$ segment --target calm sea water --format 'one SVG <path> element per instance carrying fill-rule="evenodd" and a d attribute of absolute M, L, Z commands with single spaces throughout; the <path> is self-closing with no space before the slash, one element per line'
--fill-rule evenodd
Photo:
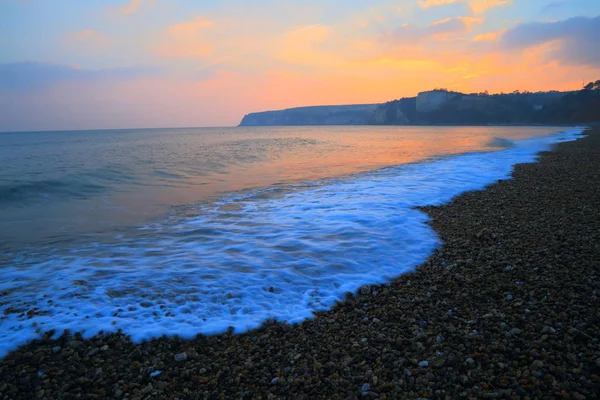
<path fill-rule="evenodd" d="M 317 310 L 329 307 L 347 291 L 353 291 L 362 284 L 386 281 L 422 263 L 439 243 L 435 234 L 426 223 L 428 217 L 412 208 L 420 205 L 441 203 L 466 190 L 478 189 L 498 179 L 507 178 L 514 163 L 534 161 L 535 154 L 557 141 L 573 139 L 580 130 L 543 127 L 290 127 L 282 128 L 232 128 L 10 133 L 0 134 L 0 307 L 8 310 L 0 319 L 0 354 L 48 329 L 84 330 L 88 335 L 120 328 L 139 340 L 162 334 L 190 335 L 221 332 L 232 325 L 238 332 L 255 327 L 269 317 L 297 323 Z M 34 309 L 33 319 L 22 314 Z"/>

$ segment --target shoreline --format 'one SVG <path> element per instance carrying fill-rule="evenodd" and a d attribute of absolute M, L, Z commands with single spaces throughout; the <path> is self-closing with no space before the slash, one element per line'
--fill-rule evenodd
<path fill-rule="evenodd" d="M 600 396 L 600 337 L 597 296 L 600 231 L 600 129 L 587 130 L 588 138 L 560 144 L 534 164 L 517 164 L 510 180 L 495 183 L 482 191 L 466 192 L 442 206 L 420 208 L 432 217 L 432 225 L 444 244 L 415 272 L 404 275 L 393 282 L 364 290 L 331 309 L 295 326 L 273 323 L 241 335 L 201 336 L 192 340 L 161 338 L 133 345 L 124 335 L 115 334 L 83 340 L 77 335 L 23 345 L 0 361 L 0 398 L 93 398 L 173 398 L 265 398 L 294 396 L 301 398 L 447 398 L 516 398 L 523 397 L 592 398 Z"/>

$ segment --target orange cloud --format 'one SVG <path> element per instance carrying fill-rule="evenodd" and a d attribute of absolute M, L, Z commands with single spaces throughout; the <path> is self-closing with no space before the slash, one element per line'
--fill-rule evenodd
<path fill-rule="evenodd" d="M 507 29 L 502 29 L 502 30 L 495 32 L 487 32 L 489 33 L 480 34 L 476 36 L 472 39 L 474 42 L 494 42 L 498 40 L 506 30 Z"/>
<path fill-rule="evenodd" d="M 124 15 L 128 15 L 133 14 L 139 11 L 140 8 L 145 4 L 151 4 L 153 0 L 130 0 L 127 4 L 117 8 L 117 12 Z"/>
<path fill-rule="evenodd" d="M 331 66 L 336 64 L 341 60 L 331 52 L 326 52 L 317 47 L 331 37 L 331 29 L 323 25 L 312 25 L 295 29 L 285 34 L 275 47 L 274 57 L 286 62 L 305 65 L 322 66 Z"/>
<path fill-rule="evenodd" d="M 431 26 L 437 26 L 441 25 L 446 24 L 454 20 L 457 20 L 463 22 L 465 27 L 470 28 L 472 25 L 477 24 L 481 24 L 484 20 L 481 18 L 470 17 L 464 16 L 458 16 L 460 17 L 450 18 L 446 18 L 442 20 L 438 21 L 432 23 Z"/>
<path fill-rule="evenodd" d="M 172 58 L 180 58 L 189 59 L 202 58 L 213 52 L 214 46 L 208 44 L 203 36 L 204 31 L 214 25 L 212 21 L 200 18 L 194 20 L 173 25 L 167 28 L 163 34 L 163 36 L 156 46 L 155 52 L 159 57 Z"/>
<path fill-rule="evenodd" d="M 214 25 L 212 21 L 200 18 L 196 18 L 195 20 L 187 22 L 179 23 L 171 26 L 167 28 L 167 32 L 172 35 L 188 35 L 197 33 L 200 30 L 204 28 L 213 26 Z"/>
<path fill-rule="evenodd" d="M 479 14 L 484 13 L 487 9 L 500 6 L 508 5 L 510 2 L 510 0 L 475 0 L 470 2 L 471 8 L 475 14 Z"/>
<path fill-rule="evenodd" d="M 418 0 L 418 4 L 423 8 L 427 8 L 437 6 L 454 3 L 460 0 Z"/>
<path fill-rule="evenodd" d="M 418 0 L 419 6 L 423 8 L 427 8 L 445 5 L 449 4 L 462 2 L 469 5 L 474 14 L 480 14 L 484 13 L 487 9 L 491 8 L 505 5 L 510 4 L 511 0 Z"/>
<path fill-rule="evenodd" d="M 479 24 L 483 23 L 485 21 L 481 18 L 471 17 L 462 16 L 464 17 L 455 17 L 458 19 L 463 21 L 467 27 L 471 27 L 472 25 Z"/>

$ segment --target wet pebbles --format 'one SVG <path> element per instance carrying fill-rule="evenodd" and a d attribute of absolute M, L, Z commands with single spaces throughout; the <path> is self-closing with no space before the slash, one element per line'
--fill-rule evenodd
<path fill-rule="evenodd" d="M 315 319 L 296 326 L 270 322 L 259 330 L 242 335 L 226 334 L 187 341 L 174 338 L 163 338 L 135 345 L 124 335 L 116 334 L 84 340 L 77 334 L 52 340 L 41 340 L 19 348 L 0 361 L 0 399 L 117 399 L 322 398 L 358 399 L 435 398 L 589 399 L 600 398 L 600 153 L 600 131 L 585 139 L 559 145 L 556 151 L 544 154 L 539 163 L 516 166 L 513 180 L 499 182 L 484 191 L 466 193 L 443 207 L 426 207 L 434 227 L 445 243 L 418 271 L 383 286 L 366 286 L 329 312 L 318 314 Z"/>

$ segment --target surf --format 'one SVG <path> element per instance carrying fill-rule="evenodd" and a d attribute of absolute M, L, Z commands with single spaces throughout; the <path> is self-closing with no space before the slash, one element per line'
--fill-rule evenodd
<path fill-rule="evenodd" d="M 509 179 L 514 164 L 535 161 L 538 153 L 550 149 L 554 143 L 577 139 L 584 129 L 576 128 L 553 135 L 516 141 L 515 146 L 498 151 L 468 153 L 431 161 L 400 165 L 364 173 L 281 188 L 271 187 L 226 195 L 213 202 L 195 205 L 195 215 L 177 215 L 139 229 L 137 234 L 123 235 L 108 243 L 90 243 L 66 249 L 39 248 L 18 254 L 2 269 L 3 279 L 0 284 L 4 314 L 0 319 L 0 355 L 52 329 L 59 333 L 66 329 L 83 332 L 85 337 L 120 329 L 137 342 L 167 334 L 190 338 L 200 334 L 216 334 L 232 329 L 237 333 L 256 328 L 269 318 L 295 324 L 311 317 L 316 311 L 329 309 L 349 292 L 356 292 L 361 285 L 384 283 L 413 270 L 427 259 L 441 241 L 428 223 L 429 217 L 415 207 L 443 204 L 465 191 L 479 190 L 500 179 Z"/>

